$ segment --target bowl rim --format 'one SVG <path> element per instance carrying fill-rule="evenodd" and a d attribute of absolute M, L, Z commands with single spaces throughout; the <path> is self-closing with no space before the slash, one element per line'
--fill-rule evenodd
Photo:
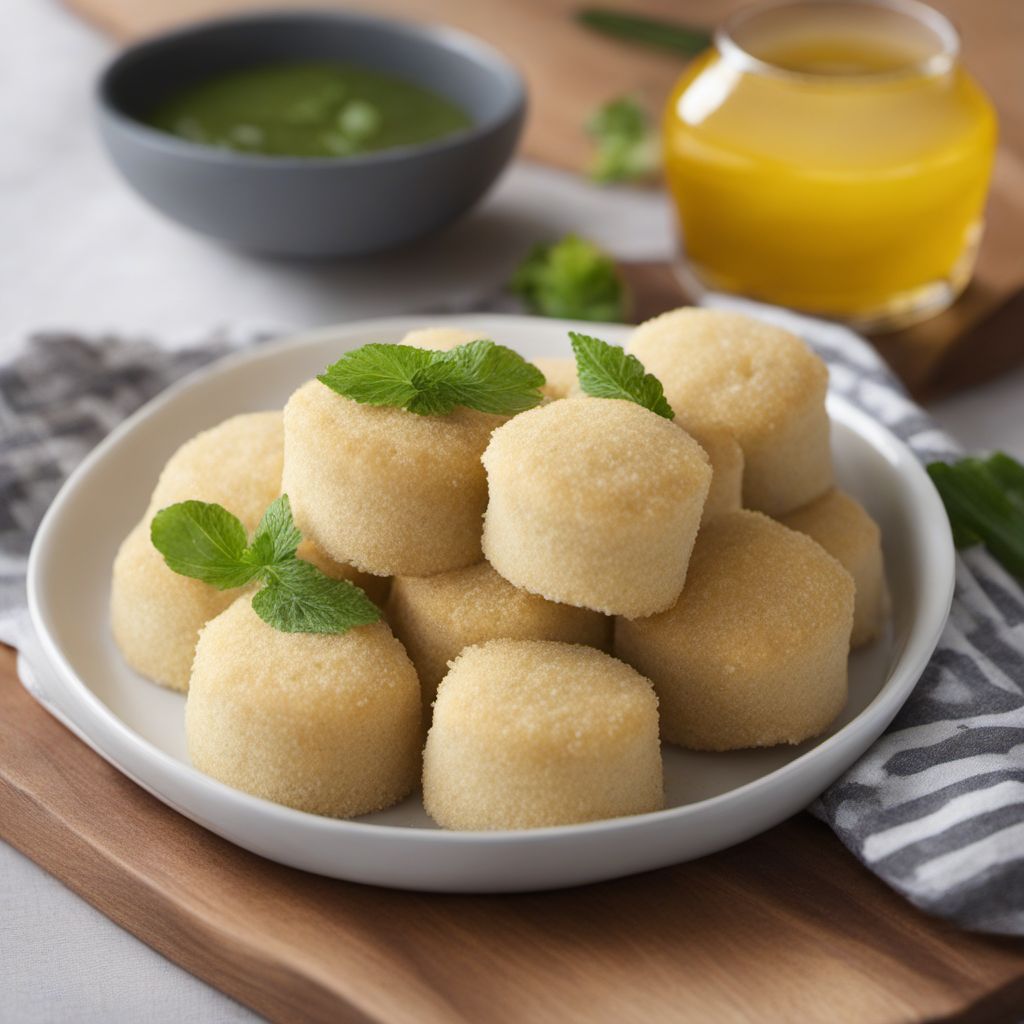
<path fill-rule="evenodd" d="M 528 92 L 522 73 L 495 47 L 470 33 L 446 25 L 426 24 L 339 9 L 300 8 L 293 10 L 255 11 L 193 21 L 170 30 L 151 34 L 123 48 L 105 64 L 94 83 L 94 101 L 99 116 L 109 120 L 153 149 L 214 165 L 248 166 L 275 169 L 312 168 L 322 170 L 390 164 L 417 156 L 455 150 L 470 144 L 523 117 L 528 107 Z M 249 153 L 192 142 L 151 126 L 124 111 L 115 96 L 113 81 L 127 65 L 146 60 L 152 52 L 165 47 L 186 44 L 210 31 L 263 23 L 326 21 L 379 29 L 420 42 L 440 52 L 459 53 L 505 84 L 508 92 L 498 113 L 436 140 L 399 145 L 372 152 L 342 156 L 296 156 Z"/>
<path fill-rule="evenodd" d="M 658 822 L 681 824 L 695 814 L 774 790 L 783 780 L 801 776 L 808 764 L 857 745 L 859 735 L 876 724 L 880 734 L 909 697 L 933 653 L 950 612 L 956 572 L 955 553 L 948 519 L 939 497 L 922 464 L 904 442 L 844 396 L 830 390 L 827 400 L 829 416 L 854 430 L 901 471 L 905 491 L 914 497 L 920 523 L 930 527 L 921 533 L 922 550 L 928 552 L 920 567 L 922 606 L 902 646 L 895 649 L 887 677 L 879 691 L 854 719 L 782 766 L 726 792 L 690 803 L 631 816 L 521 830 L 459 831 L 330 818 L 283 806 L 225 785 L 155 746 L 109 709 L 78 674 L 56 639 L 45 595 L 45 576 L 50 537 L 95 465 L 105 459 L 140 422 L 157 415 L 199 381 L 229 377 L 241 365 L 279 358 L 282 352 L 372 328 L 382 333 L 403 331 L 432 318 L 412 315 L 364 319 L 300 331 L 251 349 L 234 352 L 192 372 L 152 398 L 101 441 L 69 476 L 46 512 L 30 550 L 27 575 L 28 608 L 42 653 L 85 720 L 72 716 L 75 726 L 91 738 L 98 732 L 103 736 L 101 755 L 130 777 L 136 777 L 112 751 L 144 757 L 177 783 L 218 797 L 243 814 L 260 815 L 280 826 L 305 830 L 309 835 L 344 834 L 351 838 L 374 836 L 415 844 L 510 843 L 524 847 L 550 840 L 600 832 L 628 832 Z M 543 323 L 553 329 L 578 329 L 579 322 L 485 312 L 433 318 L 455 325 L 494 322 Z M 625 325 L 596 324 L 592 326 L 624 340 Z"/>

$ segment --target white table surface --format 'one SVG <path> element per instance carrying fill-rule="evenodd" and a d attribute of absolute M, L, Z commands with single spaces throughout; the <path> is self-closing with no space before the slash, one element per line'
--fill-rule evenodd
<path fill-rule="evenodd" d="M 532 241 L 576 230 L 625 258 L 664 259 L 673 251 L 665 200 L 648 192 L 598 189 L 568 175 L 521 163 L 514 166 L 477 212 L 450 232 L 400 255 L 363 261 L 300 264 L 259 260 L 218 248 L 163 221 L 125 189 L 100 154 L 92 126 L 91 90 L 96 71 L 109 54 L 109 43 L 48 0 L 5 0 L 0 38 L 0 251 L 0 361 L 9 356 L 32 330 L 63 328 L 153 335 L 172 344 L 220 325 L 299 328 L 378 314 L 460 308 L 496 291 Z M 117 927 L 11 848 L 0 842 L 0 1024 L 144 1021 L 148 1024 L 253 1021 L 253 1014 L 173 965 Z M 970 449 L 1002 448 L 1024 458 L 1024 374 L 1023 370 L 989 386 L 934 406 L 930 411 Z"/>

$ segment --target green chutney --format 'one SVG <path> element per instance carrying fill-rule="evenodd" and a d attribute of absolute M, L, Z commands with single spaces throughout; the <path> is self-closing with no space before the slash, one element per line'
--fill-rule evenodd
<path fill-rule="evenodd" d="M 196 143 L 250 153 L 277 156 L 334 158 L 429 142 L 469 128 L 473 123 L 464 110 L 437 94 L 393 76 L 346 64 L 304 62 L 259 66 L 220 75 L 180 91 L 153 111 L 147 121 L 151 126 Z"/>

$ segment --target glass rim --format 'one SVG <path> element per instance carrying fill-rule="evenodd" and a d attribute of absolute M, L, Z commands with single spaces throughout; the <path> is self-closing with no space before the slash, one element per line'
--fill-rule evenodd
<path fill-rule="evenodd" d="M 761 0 L 738 9 L 724 19 L 715 29 L 713 35 L 714 46 L 722 57 L 749 72 L 820 84 L 861 82 L 866 83 L 907 78 L 933 77 L 952 70 L 960 56 L 960 39 L 958 31 L 947 16 L 920 0 Z M 918 60 L 909 62 L 904 66 L 886 70 L 836 74 L 793 70 L 756 56 L 735 39 L 735 31 L 754 18 L 769 12 L 801 7 L 822 8 L 841 5 L 877 9 L 901 14 L 924 26 L 934 34 L 939 43 L 938 51 Z"/>

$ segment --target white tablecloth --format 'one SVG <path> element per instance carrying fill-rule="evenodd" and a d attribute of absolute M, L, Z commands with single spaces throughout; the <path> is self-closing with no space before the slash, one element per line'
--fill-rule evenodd
<path fill-rule="evenodd" d="M 121 185 L 99 151 L 92 125 L 92 82 L 110 49 L 105 40 L 49 0 L 5 0 L 0 49 L 0 361 L 31 331 L 46 327 L 150 333 L 170 341 L 223 324 L 276 328 L 304 327 L 377 314 L 462 307 L 496 291 L 531 242 L 572 230 L 587 235 L 621 257 L 664 259 L 674 244 L 664 199 L 647 192 L 599 189 L 572 177 L 527 164 L 515 165 L 479 210 L 456 228 L 399 256 L 337 263 L 301 264 L 258 260 L 214 246 L 158 218 Z M 252 1014 L 163 959 L 103 917 L 15 851 L 0 842 L 0 1024 L 142 1021 L 152 1024 L 254 1020 Z M 1024 371 L 931 410 L 970 449 L 1001 447 L 1024 458 Z"/>

